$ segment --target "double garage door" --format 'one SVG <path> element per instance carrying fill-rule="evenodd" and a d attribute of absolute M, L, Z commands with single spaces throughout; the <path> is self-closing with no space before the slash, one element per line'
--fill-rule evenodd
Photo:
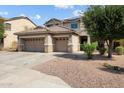
<path fill-rule="evenodd" d="M 24 51 L 37 52 L 44 52 L 44 39 L 42 38 L 27 38 L 29 39 L 24 39 Z"/>

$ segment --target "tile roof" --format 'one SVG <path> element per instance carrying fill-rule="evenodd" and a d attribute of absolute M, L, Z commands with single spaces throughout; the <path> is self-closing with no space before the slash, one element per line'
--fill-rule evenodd
<path fill-rule="evenodd" d="M 80 19 L 80 17 L 71 17 L 73 18 L 68 18 L 61 20 L 54 18 L 51 19 L 44 23 L 44 25 L 49 25 L 50 20 L 51 21 L 55 22 L 56 21 L 62 23 L 60 22 L 65 22 L 76 21 L 74 20 L 79 21 Z"/>
<path fill-rule="evenodd" d="M 49 29 L 51 31 L 75 31 L 72 29 L 64 26 L 60 26 L 54 25 L 46 28 Z"/>
<path fill-rule="evenodd" d="M 63 20 L 63 22 L 76 20 L 80 20 L 80 17 L 71 17 L 73 18 L 68 18 Z"/>
<path fill-rule="evenodd" d="M 47 25 L 50 21 L 54 21 L 55 23 L 55 21 L 59 22 L 63 22 L 62 21 L 56 18 L 53 18 L 44 23 L 44 25 Z"/>
<path fill-rule="evenodd" d="M 73 33 L 78 34 L 76 33 L 75 32 L 75 31 L 71 29 L 61 26 L 53 26 L 51 27 L 45 27 L 37 29 L 35 29 L 27 31 L 23 31 L 15 33 L 13 34 L 18 35 L 32 35 L 36 34 L 34 35 L 41 34 L 49 34 L 47 33 L 52 34 L 62 34 L 69 33 Z"/>

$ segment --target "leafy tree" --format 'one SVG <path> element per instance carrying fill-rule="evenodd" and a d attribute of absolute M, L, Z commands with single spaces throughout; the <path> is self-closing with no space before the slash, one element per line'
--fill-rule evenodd
<path fill-rule="evenodd" d="M 88 32 L 91 36 L 95 37 L 95 38 L 98 42 L 105 41 L 107 43 L 108 49 L 108 57 L 111 58 L 112 56 L 112 50 L 113 40 L 115 39 L 119 39 L 124 38 L 124 6 L 117 6 L 111 5 L 113 6 L 90 6 L 86 12 L 84 14 L 83 20 L 86 28 Z"/>

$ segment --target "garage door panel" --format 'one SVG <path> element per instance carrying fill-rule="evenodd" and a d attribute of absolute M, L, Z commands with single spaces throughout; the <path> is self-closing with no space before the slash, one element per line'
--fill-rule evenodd
<path fill-rule="evenodd" d="M 26 39 L 25 42 L 25 51 L 38 52 L 43 52 L 44 50 L 44 40 L 40 38 L 33 38 L 31 39 Z"/>
<path fill-rule="evenodd" d="M 67 52 L 68 50 L 68 38 L 56 38 L 55 41 L 55 51 L 58 52 Z"/>

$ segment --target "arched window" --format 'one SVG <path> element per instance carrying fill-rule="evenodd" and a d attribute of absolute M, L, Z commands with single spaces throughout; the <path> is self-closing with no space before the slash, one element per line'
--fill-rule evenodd
<path fill-rule="evenodd" d="M 11 24 L 9 23 L 5 23 L 5 30 L 7 30 L 11 31 Z"/>

